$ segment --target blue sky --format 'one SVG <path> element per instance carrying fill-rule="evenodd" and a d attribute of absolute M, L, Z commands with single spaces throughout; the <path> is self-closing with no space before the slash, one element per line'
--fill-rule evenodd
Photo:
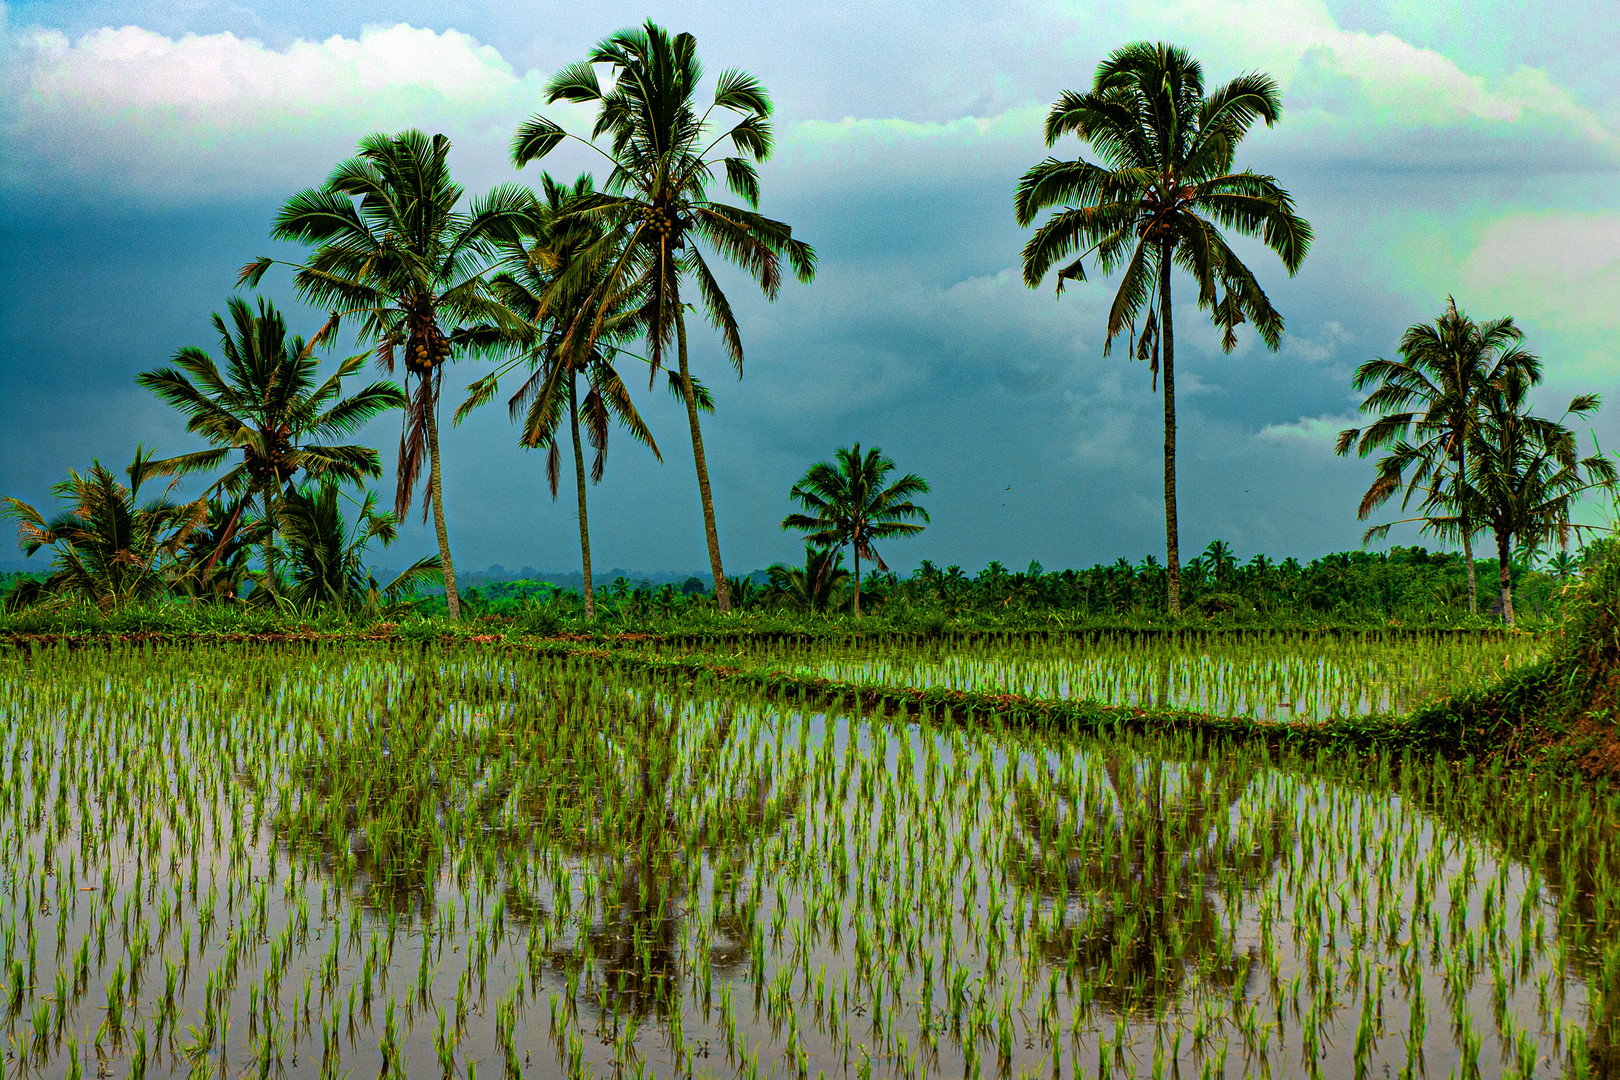
<path fill-rule="evenodd" d="M 1040 120 L 1061 89 L 1084 86 L 1101 56 L 1131 39 L 1175 40 L 1200 56 L 1211 84 L 1257 68 L 1284 87 L 1284 120 L 1245 142 L 1238 163 L 1278 176 L 1318 233 L 1314 249 L 1296 278 L 1258 249 L 1251 261 L 1288 328 L 1276 355 L 1249 338 L 1225 357 L 1183 287 L 1177 313 L 1182 547 L 1189 555 L 1219 536 L 1240 552 L 1308 557 L 1358 544 L 1355 507 L 1371 466 L 1331 455 L 1332 434 L 1355 418 L 1350 374 L 1365 358 L 1391 353 L 1403 327 L 1438 314 L 1448 293 L 1477 318 L 1513 314 L 1545 361 L 1544 412 L 1589 389 L 1610 398 L 1594 429 L 1605 448 L 1620 446 L 1620 55 L 1591 28 L 1607 24 L 1604 7 L 1174 0 L 1090 6 L 1054 3 L 907 6 L 814 4 L 16 3 L 0 8 L 0 492 L 40 504 L 69 467 L 127 462 L 138 440 L 167 454 L 195 446 L 178 417 L 135 387 L 133 377 L 188 344 L 210 346 L 209 314 L 224 307 L 238 267 L 257 254 L 297 255 L 267 241 L 271 216 L 291 192 L 318 183 L 366 132 L 416 126 L 450 135 L 454 172 L 473 192 L 513 177 L 504 149 L 516 123 L 538 110 L 583 133 L 587 114 L 542 104 L 544 79 L 612 30 L 649 18 L 695 34 L 708 69 L 742 66 L 761 78 L 777 103 L 778 153 L 763 170 L 763 208 L 818 248 L 817 281 L 786 286 L 774 304 L 730 277 L 748 356 L 742 381 L 730 377 L 713 339 L 695 340 L 694 363 L 719 402 L 705 429 L 727 569 L 740 572 L 796 556 L 797 543 L 779 529 L 790 486 L 808 464 L 857 439 L 931 481 L 929 531 L 884 553 L 894 563 L 1086 565 L 1163 551 L 1159 407 L 1145 366 L 1101 354 L 1109 282 L 1033 292 L 1021 284 L 1011 193 L 1019 173 L 1045 155 Z M 498 407 L 445 434 L 446 502 L 458 565 L 575 566 L 578 536 L 570 501 L 551 502 L 538 455 L 522 451 Z M 665 463 L 617 435 L 591 505 L 597 565 L 682 570 L 706 565 L 684 418 L 662 389 L 641 396 Z M 320 317 L 298 306 L 283 273 L 264 284 L 307 334 Z M 431 536 L 413 524 L 384 562 L 428 552 Z M 399 421 L 390 417 L 366 430 L 391 468 Z M 565 178 L 590 165 L 587 154 L 562 152 L 547 167 Z M 458 389 L 482 373 L 468 364 L 445 381 Z"/>

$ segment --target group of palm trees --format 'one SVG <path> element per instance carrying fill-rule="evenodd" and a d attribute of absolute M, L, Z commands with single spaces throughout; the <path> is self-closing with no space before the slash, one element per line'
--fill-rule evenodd
<path fill-rule="evenodd" d="M 1403 511 L 1416 499 L 1421 530 L 1462 544 L 1467 571 L 1469 611 L 1478 610 L 1472 541 L 1477 532 L 1488 530 L 1494 535 L 1498 571 L 1498 612 L 1510 625 L 1514 620 L 1511 566 L 1515 547 L 1536 550 L 1549 540 L 1566 549 L 1570 534 L 1582 528 L 1571 520 L 1572 504 L 1581 493 L 1599 486 L 1612 491 L 1617 481 L 1614 463 L 1597 451 L 1582 458 L 1567 419 L 1592 414 L 1600 403 L 1596 393 L 1576 396 L 1557 420 L 1533 415 L 1527 391 L 1542 379 L 1541 359 L 1523 345 L 1523 335 L 1510 316 L 1479 324 L 1460 310 L 1450 297 L 1444 312 L 1431 323 L 1413 324 L 1401 337 L 1398 359 L 1375 358 L 1357 368 L 1356 389 L 1374 388 L 1359 409 L 1378 418 L 1365 427 L 1341 431 L 1335 449 L 1341 456 L 1354 449 L 1362 458 L 1379 451 L 1375 478 L 1358 508 L 1362 520 L 1400 492 Z M 1363 541 L 1384 536 L 1396 521 L 1369 527 Z"/>
<path fill-rule="evenodd" d="M 1089 143 L 1102 162 L 1048 158 L 1022 176 L 1015 197 L 1016 216 L 1023 226 L 1052 209 L 1023 249 L 1024 280 L 1034 288 L 1056 267 L 1057 288 L 1084 279 L 1088 257 L 1105 273 L 1121 270 L 1106 326 L 1104 355 L 1121 333 L 1129 335 L 1133 355 L 1163 379 L 1167 606 L 1173 616 L 1181 613 L 1175 466 L 1176 428 L 1174 389 L 1171 269 L 1176 266 L 1191 276 L 1228 352 L 1236 345 L 1235 327 L 1250 322 L 1267 348 L 1278 349 L 1284 323 L 1254 278 L 1221 237 L 1221 226 L 1266 244 L 1293 275 L 1309 249 L 1313 233 L 1273 177 L 1233 169 L 1234 149 L 1256 120 L 1275 124 L 1282 110 L 1276 83 L 1265 74 L 1247 73 L 1206 95 L 1200 65 L 1180 48 L 1142 42 L 1118 50 L 1099 66 L 1089 92 L 1064 92 L 1045 121 L 1048 146 L 1070 133 Z M 1513 622 L 1510 564 L 1515 545 L 1534 549 L 1551 538 L 1563 548 L 1572 530 L 1571 503 L 1583 490 L 1616 483 L 1613 463 L 1597 453 L 1581 458 L 1565 419 L 1589 414 L 1599 406 L 1596 394 L 1576 397 L 1558 421 L 1531 415 L 1527 391 L 1540 380 L 1540 364 L 1509 317 L 1477 325 L 1451 303 L 1435 324 L 1414 326 L 1402 337 L 1400 361 L 1373 360 L 1361 366 L 1354 382 L 1358 390 L 1376 386 L 1361 410 L 1382 415 L 1371 427 L 1342 432 L 1337 452 L 1387 450 L 1359 512 L 1363 519 L 1400 489 L 1404 505 L 1420 495 L 1423 530 L 1463 543 L 1471 612 L 1477 610 L 1471 538 L 1486 528 L 1495 534 L 1502 617 Z M 1363 542 L 1385 535 L 1393 522 L 1369 529 Z"/>
<path fill-rule="evenodd" d="M 425 517 L 432 512 L 449 615 L 459 618 L 460 605 L 444 514 L 438 411 L 445 365 L 460 356 L 500 356 L 506 364 L 473 384 L 455 419 L 497 395 L 501 376 L 526 365 L 530 374 L 507 401 L 525 446 L 546 449 L 553 494 L 561 471 L 557 445 L 565 415 L 573 445 L 587 608 L 593 604 L 581 428 L 597 453 L 591 473 L 601 477 L 610 423 L 616 419 L 649 448 L 658 449 L 613 364 L 623 357 L 645 361 L 653 380 L 675 353 L 670 382 L 687 415 L 716 599 L 721 610 L 730 610 L 699 415 L 711 401 L 692 371 L 685 314 L 689 296 L 709 319 L 739 375 L 744 355 L 736 318 L 714 272 L 713 259 L 731 261 L 774 298 L 785 267 L 805 282 L 814 275 L 815 255 L 785 224 L 758 214 L 758 165 L 772 154 L 771 101 L 755 77 L 734 69 L 722 72 L 706 105 L 697 99 L 702 70 L 691 34 L 671 34 L 650 22 L 602 40 L 585 61 L 564 67 L 548 84 L 546 99 L 595 105 L 597 119 L 587 139 L 538 114 L 521 125 L 512 142 L 512 161 L 521 168 L 573 138 L 604 158 L 609 175 L 599 190 L 588 176 L 566 186 L 544 176 L 541 196 L 519 184 L 500 185 L 460 210 L 463 191 L 448 174 L 448 138 L 412 131 L 362 140 L 360 156 L 340 164 L 323 187 L 294 195 L 277 216 L 272 235 L 313 248 L 292 275 L 300 297 L 332 313 L 309 344 L 316 345 L 351 320 L 387 371 L 403 358 L 408 407 L 400 449 L 395 513 L 406 514 L 426 465 Z M 244 267 L 238 284 L 257 285 L 274 261 L 263 257 Z M 721 202 L 711 192 L 721 184 L 745 206 Z"/>
<path fill-rule="evenodd" d="M 254 591 L 274 597 L 286 586 L 317 598 L 380 588 L 359 569 L 365 543 L 391 540 L 425 480 L 421 515 L 432 518 L 439 554 L 412 566 L 396 587 L 439 575 L 452 619 L 462 613 L 446 523 L 438 418 L 446 368 L 456 358 L 494 359 L 452 416 L 455 424 L 508 388 L 507 405 L 524 447 L 545 450 L 549 487 L 558 496 L 563 441 L 572 445 L 587 617 L 594 614 L 584 441 L 592 447 L 591 480 L 602 478 L 610 430 L 616 423 L 662 459 L 619 368 L 627 359 L 645 363 L 651 386 L 661 373 L 686 412 L 717 607 L 730 611 L 700 418 L 713 399 L 692 370 L 686 309 L 702 310 L 739 376 L 744 354 L 736 317 L 714 273 L 716 259 L 734 263 L 773 299 L 786 272 L 811 281 L 816 253 L 783 222 L 760 215 L 758 166 L 772 155 L 771 100 L 753 75 L 724 70 L 704 103 L 695 39 L 648 24 L 611 35 L 550 79 L 545 98 L 595 107 L 588 137 L 535 114 L 514 133 L 510 157 L 521 169 L 571 139 L 603 158 L 607 178 L 503 184 L 470 201 L 449 173 L 449 139 L 416 131 L 368 135 L 322 186 L 297 193 L 278 212 L 270 235 L 305 245 L 308 256 L 288 264 L 299 297 L 329 314 L 310 339 L 290 338 L 273 304 L 232 299 L 228 320 L 215 316 L 223 359 L 189 347 L 138 381 L 183 412 L 209 449 L 158 461 L 138 451 L 127 489 L 99 466 L 58 486 L 71 511 L 54 523 L 25 503 L 6 501 L 31 551 L 51 543 L 74 558 L 75 536 L 111 513 L 85 500 L 113 499 L 133 524 L 143 511 L 133 497 L 142 477 L 224 471 L 200 500 L 149 519 L 147 578 L 182 564 L 191 590 L 237 595 L 252 547 L 263 553 Z M 1021 256 L 1026 283 L 1084 281 L 1087 262 L 1119 279 L 1105 329 L 1104 355 L 1122 333 L 1163 389 L 1167 612 L 1182 614 L 1177 515 L 1172 269 L 1186 271 L 1229 352 L 1247 322 L 1270 350 L 1279 348 L 1284 321 L 1221 230 L 1261 240 L 1293 274 L 1308 252 L 1313 232 L 1274 178 L 1234 166 L 1236 147 L 1256 122 L 1277 123 L 1281 95 L 1270 76 L 1249 72 L 1206 94 L 1201 65 L 1178 47 L 1138 42 L 1099 64 L 1089 91 L 1062 93 L 1045 122 L 1048 146 L 1071 134 L 1088 143 L 1101 161 L 1045 159 L 1019 179 L 1013 205 L 1018 222 L 1036 227 Z M 1486 527 L 1497 535 L 1505 614 L 1511 619 L 1508 548 L 1568 535 L 1570 499 L 1594 483 L 1614 483 L 1614 467 L 1598 455 L 1580 459 L 1565 425 L 1530 415 L 1526 395 L 1541 371 L 1509 319 L 1478 326 L 1451 307 L 1433 326 L 1408 330 L 1399 362 L 1371 361 L 1357 375 L 1357 388 L 1379 384 L 1363 408 L 1385 414 L 1365 431 L 1345 431 L 1338 449 L 1385 450 L 1362 517 L 1404 487 L 1403 503 L 1421 494 L 1424 527 L 1463 542 L 1472 585 L 1471 536 Z M 856 445 L 813 467 L 790 493 L 805 508 L 782 523 L 809 534 L 803 590 L 825 595 L 847 544 L 854 550 L 854 610 L 859 614 L 861 560 L 882 564 L 872 542 L 920 530 L 928 515 L 909 501 L 928 486 L 913 474 L 887 484 L 893 461 Z M 381 513 L 366 493 L 356 534 L 344 534 L 339 496 L 383 472 L 375 450 L 333 441 L 393 408 L 404 412 L 393 513 Z M 347 326 L 388 373 L 403 362 L 402 387 L 383 380 L 344 397 L 366 354 L 351 356 L 317 385 L 314 353 Z M 237 285 L 255 287 L 278 262 L 260 257 L 242 268 Z M 1589 414 L 1597 398 L 1575 399 L 1565 416 Z M 284 547 L 295 567 L 284 584 L 277 565 Z"/>

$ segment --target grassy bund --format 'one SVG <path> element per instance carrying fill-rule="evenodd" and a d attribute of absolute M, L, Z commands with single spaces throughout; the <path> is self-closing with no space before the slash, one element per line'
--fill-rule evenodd
<path fill-rule="evenodd" d="M 1614 754 L 1619 561 L 1588 576 L 1563 628 L 1551 636 L 1104 629 L 1080 634 L 785 640 L 781 634 L 568 640 L 477 633 L 445 639 L 403 626 L 377 634 L 133 640 L 112 636 L 13 637 L 0 660 L 0 994 L 5 1076 L 1173 1076 L 1614 1076 L 1620 1068 L 1620 877 Z"/>

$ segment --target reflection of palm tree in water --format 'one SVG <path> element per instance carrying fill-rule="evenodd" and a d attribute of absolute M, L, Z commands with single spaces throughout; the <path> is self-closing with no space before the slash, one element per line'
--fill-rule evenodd
<path fill-rule="evenodd" d="M 1227 988 L 1246 971 L 1252 956 L 1237 956 L 1216 905 L 1217 893 L 1227 881 L 1246 891 L 1258 887 L 1277 865 L 1285 821 L 1278 813 L 1232 821 L 1232 813 L 1258 771 L 1258 766 L 1188 761 L 1177 792 L 1163 760 L 1128 761 L 1112 755 L 1103 761 L 1107 790 L 1081 776 L 1063 781 L 1048 768 L 1037 784 L 1021 777 L 1014 788 L 1016 832 L 1008 847 L 1014 875 L 1064 911 L 1056 926 L 1041 936 L 1040 951 L 1049 962 L 1095 976 L 1094 999 L 1115 1010 L 1156 1009 L 1179 994 L 1187 974 Z"/>
<path fill-rule="evenodd" d="M 801 779 L 777 783 L 764 766 L 723 774 L 721 756 L 735 726 L 729 710 L 683 754 L 679 709 L 629 698 L 605 710 L 598 695 L 582 684 L 560 683 L 519 694 L 511 674 L 467 678 L 435 664 L 377 685 L 369 718 L 350 724 L 328 723 L 309 752 L 291 763 L 287 779 L 302 791 L 278 796 L 277 836 L 383 911 L 433 918 L 435 888 L 447 844 L 461 846 L 469 829 L 481 836 L 475 854 L 487 875 L 530 865 L 539 839 L 557 853 L 602 866 L 601 923 L 588 932 L 591 950 L 614 993 L 621 980 L 642 1012 L 666 989 L 678 987 L 680 899 L 696 860 L 705 855 L 738 865 L 735 855 L 772 833 L 797 809 Z M 505 911 L 513 921 L 537 923 L 547 917 L 547 904 L 528 887 L 527 874 L 507 872 Z M 721 911 L 714 922 L 722 937 L 710 963 L 723 968 L 743 955 L 747 928 L 733 911 Z M 453 706 L 469 711 L 463 723 L 447 723 Z M 694 827 L 689 807 L 704 807 Z"/>
<path fill-rule="evenodd" d="M 750 928 L 735 906 L 735 877 L 729 903 L 722 893 L 724 868 L 742 862 L 732 858 L 776 831 L 797 810 L 803 781 L 798 775 L 777 782 L 766 766 L 727 773 L 721 754 L 735 727 L 729 706 L 688 752 L 681 752 L 681 711 L 647 697 L 606 712 L 599 737 L 587 746 L 593 761 L 579 763 L 561 783 L 565 797 L 577 799 L 586 820 L 585 830 L 553 831 L 547 838 L 555 850 L 598 866 L 602 885 L 593 922 L 586 935 L 611 1012 L 641 1014 L 674 1008 L 681 989 L 682 953 L 679 934 L 687 891 L 695 887 L 700 859 L 716 860 L 714 940 L 708 965 L 725 971 L 746 956 Z M 551 960 L 564 968 L 579 968 L 585 961 L 582 941 L 553 951 Z"/>

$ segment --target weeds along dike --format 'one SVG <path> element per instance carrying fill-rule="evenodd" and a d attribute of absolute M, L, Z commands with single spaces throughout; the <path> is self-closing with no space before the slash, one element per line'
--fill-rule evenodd
<path fill-rule="evenodd" d="M 1408 725 L 1438 746 L 1455 746 L 1481 756 L 1501 756 L 1514 763 L 1526 762 L 1592 777 L 1620 778 L 1620 551 L 1590 570 L 1575 589 L 1562 624 L 1552 635 L 1546 657 L 1513 670 L 1491 684 L 1417 710 Z"/>

